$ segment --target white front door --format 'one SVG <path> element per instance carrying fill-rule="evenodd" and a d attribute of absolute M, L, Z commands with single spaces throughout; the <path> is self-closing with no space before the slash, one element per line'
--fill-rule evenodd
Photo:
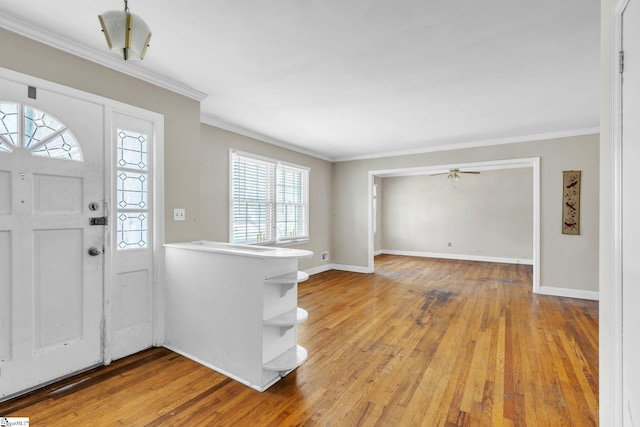
<path fill-rule="evenodd" d="M 103 274 L 103 252 L 104 226 L 90 224 L 90 217 L 104 217 L 104 108 L 100 105 L 39 88 L 35 89 L 35 99 L 28 97 L 28 86 L 0 79 L 0 399 L 70 374 L 102 362 Z"/>
<path fill-rule="evenodd" d="M 623 13 L 623 35 L 622 46 L 625 58 L 622 79 L 622 236 L 622 341 L 623 361 L 622 372 L 623 394 L 623 417 L 625 426 L 640 425 L 640 311 L 639 307 L 640 301 L 640 202 L 638 195 L 638 169 L 640 161 L 640 5 L 638 0 L 631 0 Z"/>

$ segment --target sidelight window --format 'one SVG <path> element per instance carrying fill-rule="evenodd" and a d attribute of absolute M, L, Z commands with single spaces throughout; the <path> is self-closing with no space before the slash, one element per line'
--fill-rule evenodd
<path fill-rule="evenodd" d="M 147 248 L 149 243 L 149 234 L 148 167 L 148 135 L 123 129 L 117 129 L 117 152 L 116 159 L 117 163 L 116 208 L 117 236 L 117 246 L 118 250 Z"/>

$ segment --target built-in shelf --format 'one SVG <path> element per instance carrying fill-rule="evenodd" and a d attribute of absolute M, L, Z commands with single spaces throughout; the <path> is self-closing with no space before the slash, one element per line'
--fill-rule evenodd
<path fill-rule="evenodd" d="M 294 309 L 287 312 L 264 321 L 264 325 L 273 326 L 291 326 L 296 325 L 305 321 L 308 317 L 308 312 L 300 307 Z"/>
<path fill-rule="evenodd" d="M 289 371 L 298 367 L 307 359 L 308 355 L 307 350 L 303 347 L 297 344 L 296 347 L 290 349 L 281 355 L 263 365 L 264 370 L 284 372 Z"/>
<path fill-rule="evenodd" d="M 307 357 L 307 350 L 297 346 L 297 325 L 308 318 L 308 311 L 298 308 L 298 283 L 307 279 L 308 275 L 299 271 L 298 259 L 312 257 L 314 253 L 305 250 L 238 245 L 216 242 L 199 241 L 165 245 L 166 287 L 166 300 L 172 302 L 165 307 L 164 316 L 167 327 L 164 345 L 171 349 L 259 391 L 264 391 L 303 363 Z"/>
<path fill-rule="evenodd" d="M 265 283 L 282 284 L 289 284 L 298 283 L 308 280 L 309 276 L 306 272 L 298 271 L 294 273 L 288 273 L 286 274 L 265 279 Z"/>

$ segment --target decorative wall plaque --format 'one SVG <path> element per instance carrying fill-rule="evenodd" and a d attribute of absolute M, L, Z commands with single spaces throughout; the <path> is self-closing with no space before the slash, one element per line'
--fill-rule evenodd
<path fill-rule="evenodd" d="M 581 171 L 563 171 L 563 203 L 562 226 L 562 233 L 570 235 L 580 235 L 580 201 Z"/>

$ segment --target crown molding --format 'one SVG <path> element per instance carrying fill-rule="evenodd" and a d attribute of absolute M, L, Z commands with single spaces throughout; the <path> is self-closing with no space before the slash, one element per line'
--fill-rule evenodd
<path fill-rule="evenodd" d="M 424 153 L 483 147 L 516 143 L 538 141 L 570 137 L 597 134 L 601 131 L 598 127 L 548 133 L 470 142 L 448 145 L 440 145 L 418 149 L 376 153 L 362 156 L 344 157 L 335 157 L 329 156 L 313 151 L 304 149 L 289 143 L 284 142 L 265 135 L 228 122 L 213 116 L 202 113 L 200 119 L 202 123 L 216 127 L 293 151 L 331 162 L 341 162 L 420 154 Z"/>
<path fill-rule="evenodd" d="M 201 101 L 207 98 L 207 94 L 182 83 L 145 69 L 136 64 L 124 61 L 108 53 L 93 49 L 52 32 L 37 28 L 18 18 L 2 13 L 0 17 L 0 27 L 38 42 L 106 67 L 192 99 L 197 101 Z"/>
<path fill-rule="evenodd" d="M 334 158 L 316 152 L 299 147 L 251 130 L 228 122 L 219 118 L 206 114 L 201 114 L 200 121 L 205 124 L 255 139 L 276 146 L 326 161 L 333 162 Z"/>
<path fill-rule="evenodd" d="M 438 145 L 429 147 L 407 150 L 384 152 L 361 156 L 355 156 L 337 157 L 332 160 L 335 162 L 344 162 L 349 161 L 401 156 L 443 151 L 484 147 L 525 142 L 539 141 L 553 139 L 596 134 L 600 132 L 599 127 L 589 128 L 565 131 L 505 138 L 453 144 L 449 145 Z"/>

